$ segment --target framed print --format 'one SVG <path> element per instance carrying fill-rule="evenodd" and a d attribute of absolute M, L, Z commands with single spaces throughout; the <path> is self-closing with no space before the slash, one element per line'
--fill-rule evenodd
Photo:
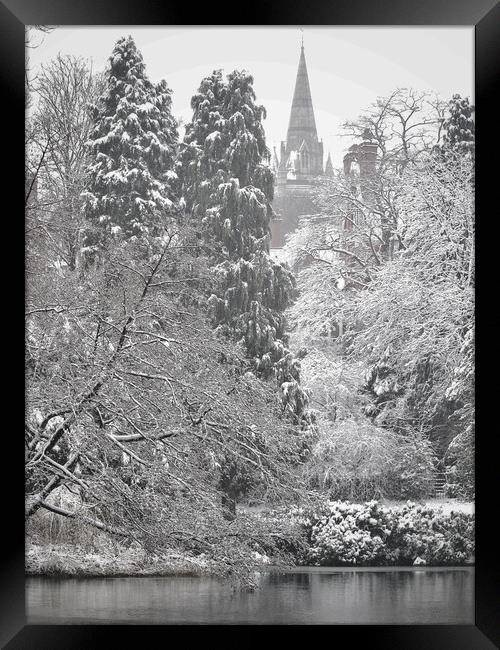
<path fill-rule="evenodd" d="M 4 183 L 5 199 L 19 184 L 24 164 L 24 234 L 15 208 L 5 211 L 5 238 L 24 261 L 24 291 L 13 290 L 12 305 L 23 302 L 25 318 L 6 338 L 24 331 L 24 475 L 20 447 L 5 427 L 6 458 L 14 471 L 3 498 L 10 548 L 3 556 L 2 642 L 6 648 L 85 648 L 152 636 L 165 640 L 165 625 L 212 636 L 240 626 L 251 634 L 277 626 L 305 636 L 323 626 L 340 641 L 384 648 L 492 648 L 500 646 L 494 492 L 494 385 L 483 370 L 497 365 L 498 310 L 494 310 L 496 150 L 494 89 L 499 69 L 499 7 L 492 0 L 470 3 L 384 1 L 378 6 L 359 0 L 348 5 L 260 3 L 234 19 L 234 6 L 196 9 L 137 1 L 126 5 L 1 0 L 4 96 L 10 113 L 3 127 L 14 143 L 4 149 L 13 183 Z"/>

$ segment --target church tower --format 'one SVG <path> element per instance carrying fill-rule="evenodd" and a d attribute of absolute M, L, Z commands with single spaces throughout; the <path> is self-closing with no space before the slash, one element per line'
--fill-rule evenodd
<path fill-rule="evenodd" d="M 287 132 L 286 141 L 281 142 L 280 159 L 273 161 L 276 174 L 275 197 L 272 205 L 275 215 L 272 224 L 272 234 L 271 249 L 283 248 L 286 234 L 295 230 L 300 216 L 313 214 L 317 211 L 312 200 L 313 191 L 318 179 L 324 175 L 323 162 L 323 144 L 318 138 L 310 87 L 303 44 L 302 43 Z"/>
<path fill-rule="evenodd" d="M 309 81 L 303 45 L 302 45 L 287 133 L 286 142 L 286 153 L 290 170 L 294 174 L 297 181 L 309 181 L 316 176 L 323 173 L 323 144 L 318 139 Z"/>

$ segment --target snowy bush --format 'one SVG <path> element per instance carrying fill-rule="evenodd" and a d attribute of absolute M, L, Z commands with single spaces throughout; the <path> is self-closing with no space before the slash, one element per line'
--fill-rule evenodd
<path fill-rule="evenodd" d="M 305 530 L 309 548 L 303 563 L 321 566 L 333 566 L 352 565 L 366 566 L 389 565 L 412 565 L 419 562 L 428 565 L 462 565 L 470 559 L 474 552 L 474 515 L 456 512 L 445 515 L 440 511 L 408 502 L 403 508 L 386 508 L 374 500 L 363 504 L 352 504 L 348 502 L 331 502 L 312 512 L 297 511 L 294 515 L 295 519 Z"/>
<path fill-rule="evenodd" d="M 389 541 L 389 548 L 388 559 L 394 564 L 412 564 L 418 556 L 428 564 L 447 565 L 459 565 L 464 563 L 470 558 L 474 551 L 474 519 L 473 515 L 457 512 L 452 512 L 448 515 L 444 515 L 441 511 L 426 507 L 418 506 L 409 502 L 394 517 L 393 527 Z"/>
<path fill-rule="evenodd" d="M 346 564 L 351 565 L 375 565 L 384 562 L 385 553 L 384 551 L 385 541 L 390 532 L 390 520 L 384 510 L 373 500 L 365 505 L 351 504 L 344 502 L 334 502 L 330 504 L 329 512 L 313 523 L 310 530 L 310 541 L 311 545 L 309 559 L 313 564 L 326 565 Z"/>

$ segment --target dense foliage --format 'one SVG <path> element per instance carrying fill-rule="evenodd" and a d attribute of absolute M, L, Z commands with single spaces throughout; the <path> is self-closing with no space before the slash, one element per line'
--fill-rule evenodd
<path fill-rule="evenodd" d="M 336 427 L 320 419 L 321 436 L 314 448 L 305 470 L 309 485 L 326 493 L 332 499 L 409 498 L 424 498 L 433 492 L 435 455 L 429 441 L 422 436 L 409 437 L 373 425 L 365 421 L 351 418 L 339 422 Z"/>
<path fill-rule="evenodd" d="M 390 264 L 383 265 L 374 273 L 368 289 L 356 294 L 351 307 L 353 314 L 364 325 L 353 336 L 349 351 L 374 363 L 367 377 L 367 386 L 373 395 L 372 416 L 375 422 L 383 422 L 397 428 L 399 422 L 425 427 L 431 439 L 436 441 L 442 451 L 464 425 L 463 419 L 457 420 L 459 408 L 468 407 L 469 418 L 473 416 L 470 400 L 472 376 L 458 371 L 467 361 L 466 336 L 473 336 L 474 303 L 473 194 L 471 179 L 472 167 L 468 159 L 458 158 L 445 163 L 430 159 L 423 168 L 413 168 L 405 173 L 403 196 L 398 202 L 405 247 Z"/>
<path fill-rule="evenodd" d="M 331 386 L 335 406 L 322 407 L 323 435 L 314 458 L 328 457 L 328 463 L 318 463 L 317 482 L 322 474 L 338 491 L 338 497 L 368 498 L 362 481 L 353 494 L 348 462 L 334 464 L 335 451 L 363 437 L 361 431 L 373 429 L 367 438 L 367 451 L 357 469 L 385 494 L 391 494 L 392 452 L 403 461 L 396 473 L 401 479 L 399 497 L 412 496 L 405 486 L 409 467 L 417 467 L 414 496 L 432 493 L 433 475 L 444 469 L 449 480 L 449 494 L 473 496 L 474 356 L 474 211 L 473 106 L 457 95 L 447 105 L 411 91 L 399 91 L 378 101 L 356 121 L 346 124 L 347 130 L 362 137 L 365 148 L 377 143 L 377 161 L 369 171 L 358 166 L 325 180 L 316 197 L 321 217 L 304 220 L 298 230 L 290 236 L 286 249 L 291 263 L 298 269 L 299 298 L 289 311 L 297 347 L 306 345 L 314 363 L 304 363 L 303 380 L 306 386 Z M 387 462 L 375 467 L 367 459 L 380 457 L 382 451 Z M 355 161 L 361 150 L 355 146 L 349 154 Z M 345 402 L 346 391 L 357 396 Z M 397 453 L 394 440 L 404 443 Z M 415 450 L 409 457 L 403 448 Z M 403 458 L 406 454 L 409 464 L 405 469 Z M 448 454 L 448 446 L 457 437 Z"/>
<path fill-rule="evenodd" d="M 207 257 L 211 281 L 207 288 L 207 305 L 211 322 L 219 339 L 240 342 L 244 347 L 253 371 L 258 378 L 275 382 L 280 391 L 283 411 L 292 425 L 289 435 L 296 436 L 300 430 L 312 431 L 313 417 L 308 408 L 308 398 L 300 385 L 300 362 L 287 348 L 286 322 L 284 312 L 294 296 L 295 279 L 287 267 L 272 260 L 269 254 L 271 207 L 273 192 L 273 176 L 268 164 L 269 153 L 265 143 L 263 124 L 265 109 L 257 104 L 251 75 L 244 71 L 234 71 L 225 77 L 218 69 L 203 80 L 196 95 L 192 99 L 193 119 L 187 126 L 179 157 L 179 170 L 186 213 L 186 220 L 199 235 L 201 248 Z M 242 471 L 237 462 L 227 462 L 221 466 L 221 486 L 226 492 L 229 507 L 234 511 L 236 498 L 248 494 L 258 478 Z M 302 436 L 304 457 L 308 449 L 308 439 Z"/>
<path fill-rule="evenodd" d="M 83 252 L 88 260 L 94 260 L 101 250 L 106 248 L 112 236 L 125 237 L 148 235 L 161 237 L 169 216 L 175 212 L 176 190 L 176 175 L 173 168 L 178 129 L 171 114 L 171 91 L 163 80 L 157 85 L 152 84 L 146 74 L 142 56 L 131 37 L 118 40 L 111 55 L 105 75 L 106 89 L 93 109 L 93 127 L 90 137 L 92 159 L 88 167 L 88 179 L 84 210 L 88 223 L 84 236 Z"/>
<path fill-rule="evenodd" d="M 474 154 L 475 126 L 473 118 L 474 108 L 467 97 L 463 98 L 456 93 L 449 102 L 447 118 L 444 120 L 443 125 L 445 131 L 443 137 L 443 152 L 452 151 L 462 154 Z"/>
<path fill-rule="evenodd" d="M 86 144 L 92 129 L 92 120 L 89 107 L 92 102 L 96 101 L 104 86 L 102 75 L 96 75 L 87 61 L 81 58 L 60 55 L 44 66 L 33 82 L 34 95 L 37 100 L 30 108 L 30 117 L 27 127 L 27 187 L 26 196 L 28 237 L 32 229 L 43 227 L 56 251 L 60 263 L 66 265 L 73 271 L 76 267 L 79 251 L 81 230 L 84 224 L 81 194 L 85 186 L 85 172 L 89 159 Z M 36 216 L 32 213 L 36 201 Z"/>
<path fill-rule="evenodd" d="M 474 553 L 474 516 L 459 512 L 451 512 L 448 516 L 438 511 L 408 502 L 403 508 L 387 508 L 374 501 L 362 504 L 351 504 L 347 502 L 331 502 L 318 512 L 299 511 L 296 515 L 306 531 L 309 549 L 303 561 L 314 565 L 325 566 L 353 565 L 358 566 L 398 565 L 461 565 L 471 560 Z"/>
<path fill-rule="evenodd" d="M 325 503 L 325 499 L 424 498 L 431 493 L 439 458 L 450 496 L 474 498 L 474 329 L 473 106 L 456 95 L 447 106 L 425 94 L 399 89 L 345 127 L 379 149 L 377 167 L 368 179 L 357 170 L 329 174 L 316 196 L 322 218 L 306 220 L 288 242 L 289 265 L 270 258 L 273 181 L 263 124 L 266 110 L 256 102 L 253 78 L 247 71 L 215 72 L 203 79 L 192 100 L 193 116 L 180 143 L 167 82 L 152 83 L 132 37 L 117 41 L 103 75 L 95 75 L 86 60 L 60 56 L 43 68 L 27 102 L 26 211 L 27 238 L 26 361 L 27 402 L 25 432 L 27 532 L 38 546 L 76 545 L 103 556 L 108 570 L 116 555 L 148 572 L 154 561 L 174 555 L 216 573 L 247 576 L 263 562 L 299 561 L 317 564 L 462 564 L 473 552 L 473 518 L 456 512 L 448 517 L 424 507 L 385 508 L 377 504 Z M 249 502 L 265 507 L 256 513 Z M 65 563 L 55 561 L 54 574 Z"/>
<path fill-rule="evenodd" d="M 299 384 L 299 363 L 288 350 L 284 311 L 293 299 L 295 280 L 287 267 L 272 260 L 269 254 L 271 209 L 270 205 L 273 195 L 273 176 L 268 164 L 269 154 L 266 146 L 262 121 L 265 116 L 265 108 L 256 104 L 252 76 L 244 71 L 233 71 L 225 79 L 219 69 L 203 80 L 197 94 L 192 98 L 193 119 L 187 126 L 180 159 L 184 198 L 188 212 L 200 228 L 211 261 L 213 278 L 212 291 L 208 301 L 212 323 L 219 335 L 244 343 L 256 375 L 264 378 L 275 377 L 281 390 L 285 408 L 294 423 L 307 427 L 312 421 L 307 409 L 307 397 Z"/>
<path fill-rule="evenodd" d="M 148 81 L 140 54 L 130 38 L 118 41 L 110 60 L 103 91 L 94 111 L 94 127 L 88 148 L 83 253 L 85 262 L 79 269 L 61 263 L 58 251 L 45 230 L 34 227 L 29 246 L 26 346 L 29 405 L 25 429 L 27 516 L 30 520 L 44 510 L 115 536 L 123 545 L 138 545 L 149 553 L 164 554 L 174 549 L 193 555 L 203 553 L 223 571 L 246 572 L 254 563 L 252 552 L 273 547 L 274 531 L 241 513 L 228 531 L 227 511 L 242 492 L 273 503 L 298 497 L 301 481 L 295 468 L 302 459 L 303 444 L 298 436 L 293 436 L 275 385 L 257 378 L 243 341 L 218 337 L 207 317 L 206 294 L 211 281 L 209 257 L 202 250 L 191 222 L 183 217 L 176 194 L 177 175 L 174 170 L 175 123 L 170 112 L 170 93 L 163 82 L 155 87 Z M 46 196 L 43 186 L 31 202 L 31 218 L 35 226 L 41 222 L 39 203 Z"/>

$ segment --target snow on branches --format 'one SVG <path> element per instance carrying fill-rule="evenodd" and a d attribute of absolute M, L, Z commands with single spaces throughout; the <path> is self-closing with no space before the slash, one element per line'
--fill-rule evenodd
<path fill-rule="evenodd" d="M 170 216 L 175 213 L 177 197 L 177 177 L 173 169 L 177 137 L 176 123 L 171 113 L 171 92 L 164 80 L 152 85 L 146 74 L 142 56 L 131 37 L 123 37 L 116 43 L 105 75 L 107 87 L 93 111 L 94 126 L 88 144 L 91 154 L 91 160 L 87 170 L 88 179 L 84 210 L 88 225 L 84 237 L 84 251 L 91 260 L 115 234 L 126 238 L 144 236 L 161 237 Z"/>
<path fill-rule="evenodd" d="M 183 197 L 187 208 L 195 223 L 201 228 L 204 244 L 210 258 L 213 271 L 212 291 L 208 300 L 209 312 L 213 325 L 221 335 L 244 343 L 255 373 L 262 378 L 276 377 L 279 385 L 290 384 L 281 389 L 285 410 L 291 414 L 293 421 L 307 427 L 312 422 L 307 410 L 307 397 L 298 384 L 298 360 L 294 360 L 287 347 L 284 311 L 294 298 L 295 280 L 288 267 L 271 260 L 269 255 L 271 207 L 273 192 L 273 175 L 268 165 L 269 152 L 266 146 L 262 121 L 265 116 L 264 108 L 256 104 L 252 76 L 245 71 L 234 71 L 224 78 L 221 70 L 217 70 L 201 81 L 198 93 L 192 98 L 193 118 L 187 127 L 179 158 Z"/>

